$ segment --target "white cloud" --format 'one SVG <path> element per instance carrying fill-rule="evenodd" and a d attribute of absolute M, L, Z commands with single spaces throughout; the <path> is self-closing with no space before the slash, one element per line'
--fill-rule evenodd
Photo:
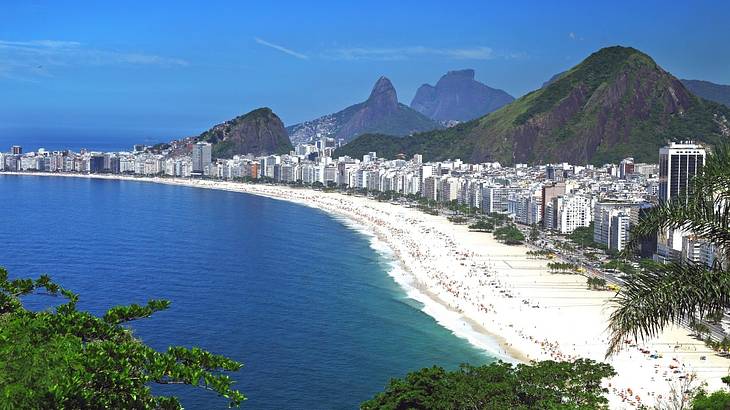
<path fill-rule="evenodd" d="M 583 41 L 584 39 L 583 37 L 579 36 L 574 32 L 570 32 L 568 33 L 568 37 L 570 40 L 577 41 Z"/>
<path fill-rule="evenodd" d="M 478 47 L 460 48 L 437 48 L 421 46 L 410 46 L 408 47 L 378 48 L 340 48 L 329 51 L 324 54 L 325 58 L 340 60 L 379 60 L 384 61 L 401 60 L 405 60 L 420 56 L 425 56 L 429 55 L 462 60 L 488 60 L 497 58 L 492 48 L 482 46 Z"/>
<path fill-rule="evenodd" d="M 156 55 L 97 49 L 86 47 L 81 42 L 57 40 L 40 40 L 18 41 L 0 40 L 0 60 L 3 64 L 0 68 L 0 77 L 11 79 L 26 79 L 41 76 L 50 76 L 53 68 L 75 66 L 135 65 L 178 66 L 188 66 L 188 62 L 182 59 L 165 57 Z"/>
<path fill-rule="evenodd" d="M 305 60 L 310 58 L 308 56 L 303 54 L 273 43 L 267 41 L 263 39 L 257 37 L 253 39 L 259 44 L 279 51 L 294 57 Z"/>

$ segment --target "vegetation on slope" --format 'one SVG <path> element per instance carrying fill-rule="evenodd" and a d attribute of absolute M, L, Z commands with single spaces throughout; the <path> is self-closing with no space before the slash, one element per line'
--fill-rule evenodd
<path fill-rule="evenodd" d="M 165 352 L 160 353 L 136 339 L 124 323 L 149 316 L 168 307 L 170 303 L 164 300 L 150 300 L 147 305 L 116 306 L 110 309 L 101 318 L 77 309 L 78 296 L 52 282 L 47 275 L 36 280 L 26 279 L 8 280 L 8 273 L 0 267 L 0 408 L 25 409 L 96 408 L 181 409 L 181 405 L 175 397 L 154 396 L 149 384 L 184 384 L 212 391 L 229 400 L 230 406 L 237 406 L 246 398 L 232 387 L 232 380 L 224 373 L 239 370 L 242 365 L 230 359 L 197 348 L 171 347 Z M 52 310 L 30 311 L 23 306 L 21 297 L 32 294 L 63 297 L 67 301 Z"/>
<path fill-rule="evenodd" d="M 408 374 L 404 379 L 392 379 L 384 391 L 360 406 L 362 410 L 379 409 L 493 409 L 497 410 L 532 409 L 607 409 L 607 401 L 604 395 L 608 389 L 602 386 L 602 380 L 615 374 L 610 365 L 580 359 L 573 362 L 563 362 L 545 361 L 532 364 L 513 365 L 501 362 L 480 366 L 462 365 L 457 371 L 447 371 L 440 367 L 425 368 Z"/>
<path fill-rule="evenodd" d="M 426 160 L 440 160 L 457 157 L 472 162 L 498 161 L 504 164 L 519 162 L 542 163 L 564 161 L 576 163 L 596 163 L 615 162 L 630 155 L 638 161 L 655 161 L 659 147 L 669 140 L 695 139 L 714 146 L 729 133 L 730 108 L 705 100 L 690 93 L 681 82 L 663 70 L 647 55 L 630 47 L 610 47 L 598 51 L 545 87 L 534 91 L 482 118 L 450 129 L 413 135 L 400 141 L 387 141 L 381 137 L 364 136 L 352 142 L 357 144 L 350 148 L 345 147 L 341 152 L 356 154 L 376 150 L 378 143 L 408 155 L 421 152 Z"/>
<path fill-rule="evenodd" d="M 280 119 L 270 108 L 263 107 L 255 110 L 213 127 L 199 136 L 199 140 L 213 143 L 212 155 L 217 158 L 229 158 L 241 154 L 282 154 L 290 152 L 293 148 L 291 143 Z"/>

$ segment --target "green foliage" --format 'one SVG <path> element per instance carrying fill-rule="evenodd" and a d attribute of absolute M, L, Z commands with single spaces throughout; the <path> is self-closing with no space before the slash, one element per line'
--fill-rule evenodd
<path fill-rule="evenodd" d="M 652 259 L 644 258 L 646 259 L 641 259 L 638 263 L 641 269 L 644 270 L 657 270 L 662 268 L 662 264 L 659 262 L 657 262 Z"/>
<path fill-rule="evenodd" d="M 469 225 L 469 229 L 474 231 L 485 232 L 492 232 L 494 229 L 494 223 L 489 219 L 484 218 L 480 218 L 475 222 L 473 224 Z"/>
<path fill-rule="evenodd" d="M 547 264 L 548 269 L 549 269 L 554 273 L 561 273 L 576 274 L 580 272 L 580 267 L 577 265 L 572 263 L 558 262 L 552 262 Z"/>
<path fill-rule="evenodd" d="M 498 240 L 506 244 L 511 245 L 518 245 L 524 242 L 525 238 L 521 231 L 513 224 L 509 224 L 498 228 L 494 230 L 494 237 Z"/>
<path fill-rule="evenodd" d="M 594 289 L 601 290 L 606 288 L 607 282 L 605 279 L 597 277 L 588 277 L 587 280 L 587 284 L 589 288 Z"/>
<path fill-rule="evenodd" d="M 583 247 L 599 248 L 604 248 L 604 246 L 600 244 L 594 242 L 594 222 L 591 222 L 589 226 L 585 227 L 578 227 L 573 230 L 568 236 L 569 239 L 578 246 Z"/>
<path fill-rule="evenodd" d="M 213 144 L 212 153 L 213 158 L 230 158 L 238 154 L 260 154 L 264 153 L 283 154 L 290 152 L 293 147 L 279 117 L 269 108 L 263 107 L 217 125 L 201 134 L 197 139 Z"/>
<path fill-rule="evenodd" d="M 551 258 L 555 256 L 553 252 L 548 250 L 544 250 L 542 249 L 540 250 L 531 250 L 526 252 L 527 257 L 528 256 L 532 256 L 538 259 L 547 259 Z"/>
<path fill-rule="evenodd" d="M 382 134 L 363 134 L 335 151 L 334 157 L 346 155 L 355 158 L 359 158 L 371 151 L 377 151 L 379 156 L 386 158 L 394 158 L 399 154 L 404 154 L 409 157 L 415 154 L 422 154 L 424 161 L 442 160 L 449 158 L 471 158 L 473 147 L 463 140 L 465 134 L 476 126 L 476 120 L 462 123 L 448 129 L 431 131 L 400 137 Z"/>
<path fill-rule="evenodd" d="M 393 157 L 399 153 L 410 155 L 420 152 L 428 162 L 456 158 L 474 162 L 497 161 L 507 165 L 515 162 L 585 161 L 595 164 L 614 162 L 631 155 L 638 161 L 655 161 L 657 149 L 669 139 L 675 140 L 695 136 L 704 142 L 714 145 L 724 140 L 719 123 L 723 116 L 730 121 L 730 108 L 696 97 L 684 89 L 679 81 L 661 69 L 650 57 L 635 49 L 624 47 L 610 47 L 599 50 L 562 75 L 550 85 L 534 91 L 483 117 L 451 128 L 416 134 L 402 138 L 379 135 L 362 135 L 339 150 L 336 154 L 358 157 L 376 149 L 384 157 Z M 619 101 L 610 101 L 611 94 L 622 88 Z M 601 141 L 593 138 L 597 133 L 606 132 Z M 676 96 L 667 94 L 673 88 Z"/>
<path fill-rule="evenodd" d="M 691 410 L 725 410 L 730 409 L 730 393 L 723 391 L 717 391 L 709 395 L 706 392 L 702 391 L 697 394 L 693 400 Z"/>
<path fill-rule="evenodd" d="M 534 242 L 538 240 L 539 238 L 539 232 L 536 224 L 533 224 L 531 227 L 529 235 L 529 240 L 532 242 Z"/>
<path fill-rule="evenodd" d="M 613 259 L 601 266 L 605 269 L 609 269 L 619 271 L 624 273 L 628 275 L 632 275 L 637 272 L 636 268 L 630 263 L 628 261 L 619 259 Z"/>
<path fill-rule="evenodd" d="M 583 87 L 586 94 L 590 94 L 602 84 L 612 79 L 626 63 L 630 56 L 646 57 L 636 49 L 628 47 L 608 47 L 594 53 L 583 61 L 580 66 L 570 70 L 545 88 L 534 91 L 538 96 L 531 101 L 530 106 L 514 120 L 515 125 L 522 125 L 535 115 L 548 111 L 564 98 L 577 86 Z"/>
<path fill-rule="evenodd" d="M 730 274 L 719 262 L 711 267 L 688 262 L 653 266 L 644 264 L 645 268 L 627 277 L 614 301 L 617 307 L 611 315 L 609 327 L 612 334 L 608 355 L 621 348 L 626 337 L 647 338 L 654 337 L 670 324 L 676 324 L 686 317 L 702 317 L 730 308 Z M 668 229 L 679 229 L 690 232 L 713 245 L 719 255 L 730 255 L 730 173 L 730 147 L 721 144 L 707 157 L 703 172 L 692 180 L 692 195 L 660 204 L 644 215 L 632 230 L 632 237 L 628 247 L 629 251 L 636 248 L 641 240 Z"/>
<path fill-rule="evenodd" d="M 574 362 L 561 362 L 547 361 L 514 366 L 510 364 L 499 362 L 477 367 L 463 364 L 457 371 L 447 371 L 439 367 L 426 368 L 408 374 L 404 379 L 392 379 L 384 391 L 360 406 L 362 410 L 379 409 L 492 409 L 496 410 L 531 409 L 607 409 L 607 401 L 603 395 L 608 391 L 601 384 L 603 379 L 615 375 L 611 366 L 585 359 L 580 359 Z"/>
<path fill-rule="evenodd" d="M 467 222 L 467 218 L 466 217 L 458 216 L 450 216 L 446 219 L 455 224 L 464 224 Z"/>
<path fill-rule="evenodd" d="M 209 390 L 229 400 L 230 406 L 237 406 L 246 398 L 232 387 L 232 380 L 224 373 L 239 370 L 242 365 L 230 359 L 195 348 L 171 347 L 161 354 L 135 338 L 130 330 L 120 324 L 148 316 L 169 306 L 169 301 L 151 300 L 144 306 L 136 305 L 113 307 L 100 317 L 75 309 L 79 296 L 53 283 L 46 274 L 37 280 L 25 279 L 8 280 L 8 272 L 0 267 L 0 400 L 4 408 L 114 408 L 173 409 L 182 408 L 175 397 L 153 396 L 149 384 L 185 384 Z M 34 293 L 65 297 L 66 302 L 53 309 L 36 312 L 24 309 L 21 297 Z"/>

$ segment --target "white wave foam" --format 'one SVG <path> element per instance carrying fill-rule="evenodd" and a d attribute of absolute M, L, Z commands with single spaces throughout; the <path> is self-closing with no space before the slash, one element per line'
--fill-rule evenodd
<path fill-rule="evenodd" d="M 421 311 L 433 318 L 439 325 L 450 331 L 456 336 L 465 340 L 473 346 L 485 352 L 490 356 L 503 361 L 513 363 L 518 362 L 504 350 L 495 339 L 476 330 L 463 315 L 448 308 L 417 288 L 415 284 L 415 278 L 400 266 L 392 250 L 387 243 L 381 240 L 366 227 L 348 218 L 337 217 L 343 224 L 363 235 L 369 240 L 371 248 L 387 261 L 388 265 L 387 272 L 403 290 L 407 297 L 422 304 Z"/>

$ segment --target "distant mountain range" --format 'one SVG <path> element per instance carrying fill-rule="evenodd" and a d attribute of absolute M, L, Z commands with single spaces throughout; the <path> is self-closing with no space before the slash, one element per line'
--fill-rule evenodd
<path fill-rule="evenodd" d="M 326 115 L 317 119 L 290 126 L 287 130 L 291 140 L 295 144 L 309 141 L 322 136 L 343 139 L 345 143 L 360 135 L 368 133 L 383 133 L 396 136 L 404 136 L 417 132 L 443 128 L 441 124 L 398 102 L 396 91 L 390 80 L 385 77 L 380 77 L 375 84 L 368 99 L 361 103 L 353 105 L 333 114 Z"/>
<path fill-rule="evenodd" d="M 258 155 L 267 154 L 281 154 L 290 152 L 293 148 L 280 118 L 269 108 L 260 108 L 217 125 L 198 136 L 198 140 L 213 143 L 213 156 L 217 158 L 230 158 L 235 155 L 252 154 Z"/>
<path fill-rule="evenodd" d="M 421 153 L 427 161 L 458 157 L 473 162 L 498 161 L 506 165 L 519 162 L 542 163 L 552 162 L 597 163 L 614 162 L 631 155 L 638 161 L 656 161 L 658 149 L 670 139 L 692 139 L 713 144 L 729 136 L 730 108 L 696 96 L 679 80 L 661 68 L 647 55 L 633 48 L 616 46 L 599 50 L 571 69 L 556 76 L 544 86 L 485 116 L 447 129 L 422 133 L 399 139 L 383 135 L 363 135 L 337 151 L 336 155 L 360 156 L 369 151 L 377 151 L 379 156 L 392 157 L 400 153 L 408 154 Z"/>
<path fill-rule="evenodd" d="M 680 81 L 694 94 L 707 100 L 713 101 L 724 105 L 730 107 L 730 85 L 722 85 L 713 83 L 708 81 L 698 80 L 688 80 L 684 79 Z"/>
<path fill-rule="evenodd" d="M 411 108 L 432 119 L 443 122 L 456 121 L 462 122 L 477 118 L 496 110 L 513 101 L 514 97 L 502 90 L 492 88 L 475 80 L 475 72 L 472 68 L 463 70 L 451 71 L 441 77 L 435 86 L 424 84 L 418 89 L 410 105 Z"/>

